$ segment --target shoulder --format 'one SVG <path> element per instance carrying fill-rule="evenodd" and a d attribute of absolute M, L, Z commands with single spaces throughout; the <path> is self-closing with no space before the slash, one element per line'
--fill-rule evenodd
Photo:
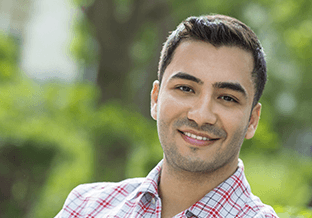
<path fill-rule="evenodd" d="M 236 196 L 235 201 L 240 205 L 240 209 L 238 215 L 238 217 L 245 217 L 266 218 L 274 218 L 278 217 L 272 207 L 263 203 L 260 199 L 260 198 L 256 196 L 251 192 L 251 188 L 244 173 L 244 166 L 242 160 L 239 159 L 238 169 L 233 176 L 238 179 L 236 179 L 233 183 L 237 184 L 235 192 Z"/>
<path fill-rule="evenodd" d="M 270 206 L 266 205 L 264 206 L 267 206 L 261 209 L 262 210 L 257 211 L 254 217 L 255 218 L 278 218 L 278 217 L 274 210 Z"/>
<path fill-rule="evenodd" d="M 112 208 L 118 205 L 122 201 L 136 191 L 136 190 L 141 184 L 144 180 L 144 178 L 134 178 L 121 181 L 116 183 L 110 182 L 104 182 L 84 184 L 78 186 L 71 191 L 66 200 L 62 209 L 56 217 L 84 217 L 84 215 L 91 213 L 98 208 L 101 207 L 101 210 Z"/>
<path fill-rule="evenodd" d="M 92 196 L 97 196 L 108 195 L 112 192 L 117 191 L 117 192 L 130 193 L 134 191 L 141 184 L 143 180 L 143 178 L 134 178 L 132 179 L 127 179 L 120 182 L 102 182 L 96 183 L 82 184 L 73 189 L 69 195 L 73 195 L 78 198 Z"/>
<path fill-rule="evenodd" d="M 240 212 L 240 214 L 242 217 L 246 216 L 248 217 L 249 216 L 257 218 L 278 218 L 278 217 L 274 210 L 271 206 L 264 204 L 258 197 L 251 194 L 250 197 Z"/>

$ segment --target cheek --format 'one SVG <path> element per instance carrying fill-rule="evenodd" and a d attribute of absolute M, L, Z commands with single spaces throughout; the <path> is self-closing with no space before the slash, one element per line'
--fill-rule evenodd
<path fill-rule="evenodd" d="M 183 101 L 179 101 L 171 96 L 166 96 L 168 97 L 163 98 L 158 102 L 157 113 L 158 117 L 164 122 L 170 122 L 171 120 L 176 118 L 180 116 L 185 113 L 186 115 L 185 111 L 187 111 L 187 103 L 186 103 Z"/>
<path fill-rule="evenodd" d="M 222 125 L 228 134 L 234 134 L 241 129 L 241 130 L 245 129 L 248 124 L 249 118 L 249 114 L 247 115 L 245 111 L 240 110 L 236 110 L 232 109 L 233 110 L 228 110 L 218 111 L 221 113 L 219 113 Z"/>

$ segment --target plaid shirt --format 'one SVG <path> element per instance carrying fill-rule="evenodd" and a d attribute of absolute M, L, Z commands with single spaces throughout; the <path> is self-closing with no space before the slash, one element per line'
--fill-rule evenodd
<path fill-rule="evenodd" d="M 71 192 L 66 200 L 63 208 L 55 218 L 73 218 L 116 217 L 121 218 L 134 217 L 153 217 L 161 218 L 161 200 L 158 194 L 158 183 L 162 162 L 162 160 L 148 175 L 146 178 L 139 178 L 129 179 L 116 183 L 109 183 L 105 182 L 101 183 L 84 184 L 77 187 Z M 242 161 L 239 159 L 238 170 L 230 177 L 214 189 L 208 193 L 199 201 L 186 210 L 181 212 L 175 216 L 175 218 L 196 217 L 200 218 L 209 217 L 224 217 L 228 218 L 232 217 L 273 218 L 277 217 L 273 209 L 269 206 L 262 203 L 259 198 L 253 195 L 250 188 L 243 171 L 244 167 Z"/>

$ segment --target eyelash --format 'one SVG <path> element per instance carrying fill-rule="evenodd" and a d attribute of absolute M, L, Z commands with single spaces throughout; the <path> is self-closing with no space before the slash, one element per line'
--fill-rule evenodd
<path fill-rule="evenodd" d="M 179 85 L 181 86 L 178 86 L 175 88 L 183 92 L 188 93 L 190 92 L 195 93 L 195 91 L 191 88 L 189 86 L 183 85 Z M 218 98 L 227 102 L 231 102 L 238 103 L 238 101 L 234 98 L 230 96 L 226 95 L 222 95 L 224 96 L 221 96 Z M 185 90 L 186 89 L 188 90 Z"/>
<path fill-rule="evenodd" d="M 228 102 L 231 102 L 238 103 L 238 102 L 235 98 L 225 95 L 224 96 L 220 96 L 219 98 Z M 230 98 L 228 100 L 224 99 L 226 98 Z"/>
<path fill-rule="evenodd" d="M 176 89 L 178 89 L 183 92 L 187 92 L 185 93 L 191 92 L 195 93 L 195 91 L 191 88 L 187 86 L 183 85 L 179 85 L 181 86 L 177 86 Z M 186 90 L 184 89 L 188 89 L 188 91 Z"/>

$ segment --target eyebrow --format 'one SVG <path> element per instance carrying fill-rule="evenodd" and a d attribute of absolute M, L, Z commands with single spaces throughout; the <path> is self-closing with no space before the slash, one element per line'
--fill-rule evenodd
<path fill-rule="evenodd" d="M 215 88 L 224 89 L 228 89 L 242 93 L 245 97 L 247 97 L 247 93 L 245 89 L 241 86 L 241 84 L 233 82 L 217 82 L 213 84 L 214 89 Z M 170 80 L 178 78 L 178 79 L 182 79 L 189 80 L 195 82 L 199 84 L 203 84 L 204 82 L 200 79 L 187 73 L 183 72 L 178 72 L 177 74 L 173 75 L 170 79 Z"/>
<path fill-rule="evenodd" d="M 176 78 L 181 79 L 189 80 L 200 84 L 203 84 L 203 81 L 198 78 L 186 73 L 182 72 L 178 72 L 178 73 L 174 75 L 169 79 L 171 80 Z"/>
<path fill-rule="evenodd" d="M 245 89 L 238 83 L 230 82 L 218 82 L 214 84 L 213 85 L 214 88 L 225 89 L 229 89 L 235 91 L 237 91 L 241 93 L 246 97 L 247 97 L 247 93 Z"/>

